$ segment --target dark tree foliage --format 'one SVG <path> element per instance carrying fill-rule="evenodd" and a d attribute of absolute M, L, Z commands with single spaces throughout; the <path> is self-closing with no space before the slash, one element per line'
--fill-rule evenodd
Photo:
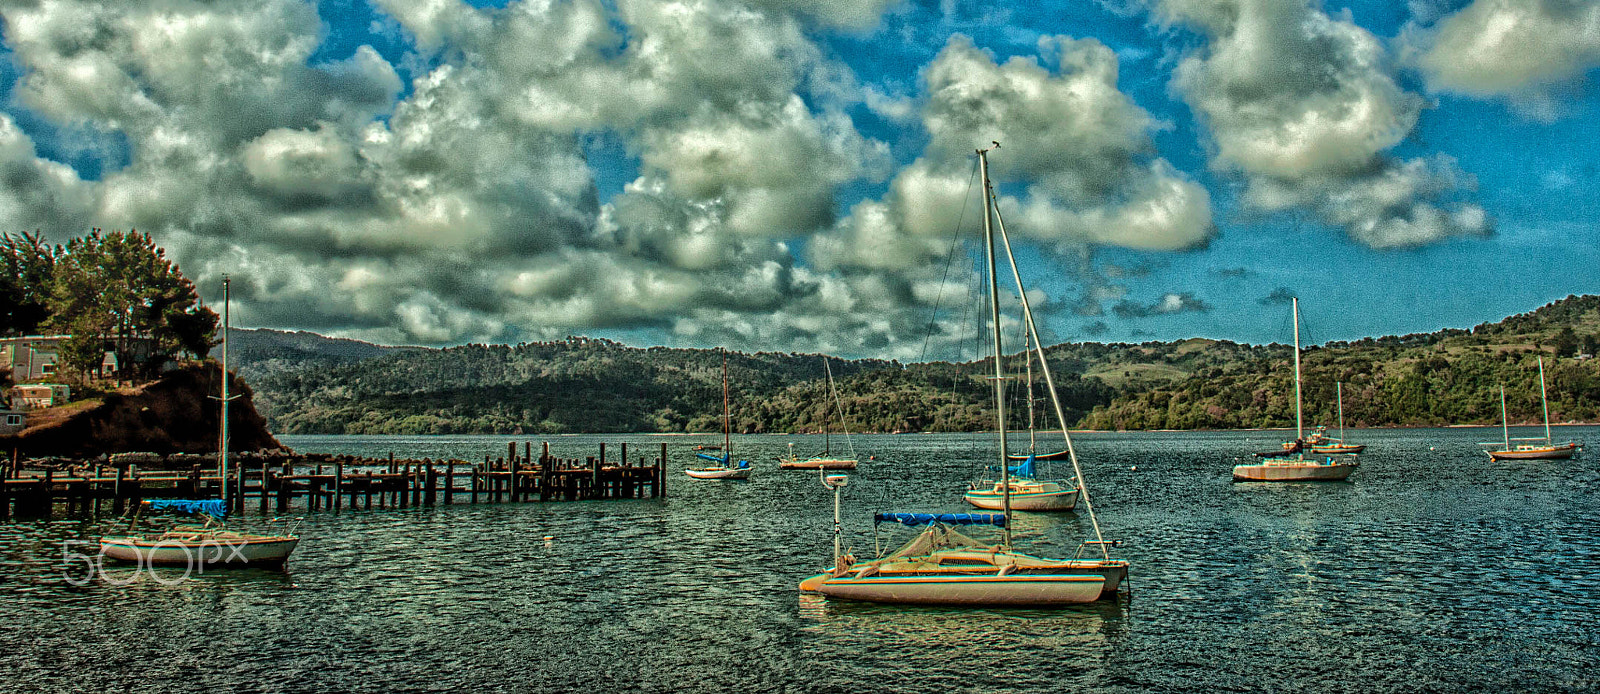
<path fill-rule="evenodd" d="M 135 231 L 104 233 L 97 229 L 62 246 L 47 246 L 37 235 L 4 236 L 0 241 L 0 260 L 16 271 L 7 275 L 12 284 L 0 286 L 16 304 L 7 314 L 6 332 L 31 333 L 45 329 L 73 335 L 62 347 L 60 357 L 65 367 L 84 373 L 96 367 L 107 348 L 117 351 L 120 364 L 133 364 L 131 338 L 148 338 L 155 343 L 154 358 L 143 363 L 148 375 L 158 369 L 163 360 L 184 351 L 200 357 L 210 348 L 218 320 L 215 312 L 199 305 L 194 287 L 149 236 Z"/>
<path fill-rule="evenodd" d="M 0 335 L 24 335 L 37 334 L 50 317 L 48 305 L 50 288 L 56 261 L 62 250 L 45 243 L 41 234 L 24 232 L 20 234 L 0 233 Z"/>

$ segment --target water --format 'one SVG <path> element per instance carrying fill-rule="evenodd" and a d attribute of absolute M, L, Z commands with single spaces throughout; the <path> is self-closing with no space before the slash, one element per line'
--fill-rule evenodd
<path fill-rule="evenodd" d="M 712 437 L 578 436 L 550 438 L 554 454 L 594 456 L 601 440 L 652 453 L 666 440 L 672 449 L 668 499 L 311 513 L 286 575 L 248 569 L 189 578 L 170 570 L 120 586 L 100 579 L 72 586 L 61 543 L 91 540 L 116 526 L 114 517 L 0 523 L 0 691 L 462 691 L 724 692 L 1397 691 L 1589 691 L 1600 689 L 1600 509 L 1595 451 L 1570 461 L 1493 464 L 1472 443 L 1494 438 L 1488 430 L 1385 430 L 1352 435 L 1372 447 L 1349 484 L 1233 484 L 1228 475 L 1235 456 L 1277 445 L 1282 432 L 1092 434 L 1078 437 L 1105 535 L 1127 543 L 1119 552 L 1133 563 L 1131 601 L 1052 611 L 913 608 L 835 602 L 796 593 L 796 583 L 830 562 L 831 497 L 813 473 L 779 472 L 772 461 L 791 440 L 808 453 L 821 437 L 736 437 L 734 451 L 759 467 L 750 482 L 697 482 L 683 476 L 689 445 Z M 843 494 L 848 542 L 859 557 L 873 553 L 871 511 L 961 509 L 958 494 L 986 440 L 964 435 L 853 436 L 863 462 Z M 504 452 L 507 437 L 301 437 L 284 437 L 296 450 L 475 459 Z M 1090 528 L 1086 513 L 1019 518 L 1018 544 L 1046 556 L 1071 555 Z M 1560 433 L 1600 442 L 1600 428 L 1571 427 Z"/>

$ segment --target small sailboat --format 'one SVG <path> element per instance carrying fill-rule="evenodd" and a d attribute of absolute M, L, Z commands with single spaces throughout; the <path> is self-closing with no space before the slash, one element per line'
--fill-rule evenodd
<path fill-rule="evenodd" d="M 1232 472 L 1234 481 L 1335 481 L 1347 479 L 1359 464 L 1353 459 L 1337 461 L 1331 458 L 1316 459 L 1307 457 L 1307 453 L 1312 451 L 1304 437 L 1301 398 L 1301 379 L 1298 298 L 1292 300 L 1294 328 L 1294 355 L 1296 440 L 1283 450 L 1255 454 L 1261 462 L 1236 465 Z"/>
<path fill-rule="evenodd" d="M 996 393 L 1001 424 L 999 454 L 1003 514 L 958 513 L 878 513 L 873 524 L 888 522 L 926 528 L 899 549 L 869 561 L 859 561 L 840 550 L 839 493 L 847 481 L 844 475 L 824 476 L 823 484 L 834 491 L 834 566 L 801 582 L 798 588 L 836 598 L 889 603 L 964 606 L 1060 606 L 1084 603 L 1115 596 L 1130 567 L 1127 561 L 1110 559 L 1108 547 L 1115 544 L 1104 540 L 1086 492 L 1082 495 L 1097 539 L 1081 543 L 1074 559 L 1050 559 L 1016 551 L 1009 526 L 1012 513 L 1010 469 L 1005 454 L 1002 346 L 999 332 L 994 223 L 998 222 L 999 241 L 1005 248 L 1022 302 L 1024 322 L 1037 347 L 1037 330 L 999 212 L 995 209 L 985 150 L 978 150 L 984 198 L 984 232 L 991 300 Z M 986 526 L 1001 528 L 999 544 L 983 543 L 956 530 L 957 526 Z M 1058 419 L 1065 420 L 1047 364 L 1043 373 Z M 1064 439 L 1082 490 L 1082 474 L 1064 424 Z M 1082 557 L 1084 551 L 1098 548 L 1099 558 Z"/>
<path fill-rule="evenodd" d="M 1034 387 L 1035 381 L 1032 369 L 1032 352 L 1024 344 L 1027 390 L 1029 448 L 1027 454 L 1008 454 L 1006 459 L 1014 461 L 1050 461 L 1068 458 L 1068 450 L 1062 449 L 1057 451 L 1042 453 L 1037 452 L 1037 444 L 1035 422 L 1035 404 Z"/>
<path fill-rule="evenodd" d="M 297 545 L 299 537 L 292 530 L 280 535 L 266 535 L 234 532 L 226 529 L 221 521 L 227 514 L 227 505 L 220 499 L 196 500 L 161 499 L 142 501 L 130 526 L 137 524 L 142 510 L 188 512 L 204 518 L 206 523 L 202 527 L 180 526 L 161 532 L 120 536 L 105 536 L 100 539 L 100 554 L 111 559 L 150 566 L 183 566 L 200 570 L 225 567 L 234 568 L 248 567 L 281 569 Z"/>
<path fill-rule="evenodd" d="M 1535 437 L 1514 439 L 1509 436 L 1504 388 L 1500 388 L 1504 443 L 1492 442 L 1480 444 L 1488 446 L 1501 445 L 1499 450 L 1490 449 L 1485 452 L 1494 460 L 1561 459 L 1570 459 L 1580 447 L 1577 442 L 1554 443 L 1551 435 L 1544 369 L 1541 356 L 1538 361 L 1540 373 L 1541 399 L 1544 419 L 1544 437 L 1540 438 Z M 1513 445 L 1514 441 L 1543 443 L 1518 443 Z"/>
<path fill-rule="evenodd" d="M 136 527 L 143 509 L 191 513 L 206 519 L 203 527 L 179 526 L 160 532 L 101 537 L 100 543 L 102 555 L 112 559 L 149 565 L 182 566 L 200 570 L 219 567 L 252 567 L 281 568 L 297 545 L 299 537 L 290 529 L 279 535 L 241 533 L 228 530 L 222 522 L 228 512 L 232 495 L 229 485 L 228 453 L 229 449 L 228 422 L 229 404 L 228 385 L 229 279 L 223 278 L 224 309 L 221 375 L 221 402 L 219 444 L 219 471 L 221 476 L 222 498 L 202 500 L 144 500 L 136 507 L 129 528 Z"/>
<path fill-rule="evenodd" d="M 727 374 L 727 357 L 724 351 L 722 369 L 722 383 L 724 399 L 724 414 L 723 418 L 724 442 L 720 449 L 724 453 L 720 457 L 701 452 L 695 453 L 696 457 L 714 463 L 714 465 L 698 468 L 685 469 L 685 474 L 694 479 L 747 479 L 753 470 L 747 460 L 740 460 L 734 463 L 731 446 L 731 428 Z"/>
<path fill-rule="evenodd" d="M 847 444 L 852 449 L 852 456 L 848 458 L 831 456 L 828 419 L 825 412 L 823 428 L 825 446 L 822 454 L 801 459 L 797 457 L 793 449 L 793 443 L 789 444 L 789 457 L 780 459 L 779 464 L 780 469 L 793 470 L 843 470 L 856 469 L 859 460 L 853 455 L 853 443 L 850 441 L 848 427 L 844 428 Z M 824 364 L 831 394 L 838 412 L 843 412 L 842 402 L 835 387 L 828 362 L 824 358 Z M 841 415 L 841 424 L 844 421 Z"/>
<path fill-rule="evenodd" d="M 1030 349 L 1027 353 L 1029 428 L 1029 453 L 1019 458 L 1024 462 L 1010 467 L 1008 479 L 1001 481 L 984 479 L 969 484 L 969 489 L 962 495 L 965 502 L 979 509 L 1002 510 L 1008 502 L 1013 509 L 1033 512 L 1066 511 L 1075 509 L 1079 494 L 1078 489 L 1070 482 L 1036 480 L 1036 461 L 1042 458 L 1036 454 L 1036 432 L 1034 421 L 1031 360 L 1033 355 Z M 1002 407 L 1000 435 L 1003 441 L 1006 434 L 1003 421 L 1004 415 Z M 1017 456 L 1005 454 L 1002 449 L 1003 461 L 1018 460 Z M 1066 455 L 1066 450 L 1050 455 Z M 997 397 L 1003 397 L 1003 393 L 997 393 Z"/>
<path fill-rule="evenodd" d="M 1336 388 L 1338 407 L 1339 434 L 1337 438 L 1327 436 L 1327 426 L 1318 426 L 1305 441 L 1304 446 L 1315 454 L 1359 454 L 1367 448 L 1365 444 L 1351 444 L 1346 442 L 1342 402 L 1342 382 L 1336 382 Z M 1294 442 L 1286 442 L 1282 445 L 1286 450 L 1294 448 Z"/>

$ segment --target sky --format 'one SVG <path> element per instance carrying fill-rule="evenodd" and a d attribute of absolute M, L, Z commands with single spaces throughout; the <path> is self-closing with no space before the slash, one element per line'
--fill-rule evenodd
<path fill-rule="evenodd" d="M 514 343 L 589 334 L 633 344 L 825 353 L 912 361 L 971 357 L 980 218 L 974 150 L 987 146 L 998 205 L 1046 340 L 1143 341 L 1206 337 L 1256 343 L 1289 341 L 1288 297 L 1299 296 L 1308 342 L 1470 327 L 1574 294 L 1600 293 L 1599 1 L 1521 0 L 1311 2 L 1291 0 L 1070 0 L 1035 3 L 867 0 L 420 0 L 0 1 L 0 220 L 59 243 L 95 228 L 149 232 L 212 304 L 229 274 L 235 326 L 303 330 L 388 344 Z"/>

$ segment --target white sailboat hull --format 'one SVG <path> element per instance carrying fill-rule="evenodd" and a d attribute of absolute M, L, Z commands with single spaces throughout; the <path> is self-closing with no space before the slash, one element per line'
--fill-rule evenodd
<path fill-rule="evenodd" d="M 802 583 L 802 588 L 840 599 L 905 604 L 977 606 L 1054 606 L 1089 603 L 1100 598 L 1106 579 L 1098 575 L 962 575 L 839 577 L 822 574 Z"/>
<path fill-rule="evenodd" d="M 1052 511 L 1067 511 L 1075 509 L 1080 494 L 1077 489 L 1053 483 L 1014 484 L 1010 497 L 1010 507 L 1014 510 L 1039 512 Z M 964 493 L 963 498 L 967 503 L 977 508 L 988 510 L 1003 510 L 1005 506 L 1005 494 L 998 484 L 993 489 L 974 489 Z"/>
<path fill-rule="evenodd" d="M 815 459 L 781 461 L 779 465 L 780 469 L 797 470 L 855 470 L 859 461 L 852 459 L 839 459 L 817 458 Z"/>
<path fill-rule="evenodd" d="M 1545 446 L 1519 446 L 1510 450 L 1492 450 L 1486 452 L 1494 460 L 1562 459 L 1569 459 L 1574 455 L 1578 447 L 1577 443 L 1566 443 L 1568 444 Z"/>
<path fill-rule="evenodd" d="M 146 565 L 204 567 L 281 567 L 297 545 L 298 538 L 294 536 L 198 535 L 187 534 L 150 537 L 107 537 L 101 539 L 101 554 L 107 558 Z"/>
<path fill-rule="evenodd" d="M 1346 479 L 1354 472 L 1358 465 L 1354 462 L 1340 462 L 1301 460 L 1289 460 L 1281 462 L 1271 461 L 1256 464 L 1238 465 L 1233 468 L 1233 481 L 1337 481 Z"/>
<path fill-rule="evenodd" d="M 701 479 L 730 479 L 741 480 L 749 478 L 752 468 L 717 468 L 695 469 L 685 469 L 685 474 L 692 478 Z"/>

